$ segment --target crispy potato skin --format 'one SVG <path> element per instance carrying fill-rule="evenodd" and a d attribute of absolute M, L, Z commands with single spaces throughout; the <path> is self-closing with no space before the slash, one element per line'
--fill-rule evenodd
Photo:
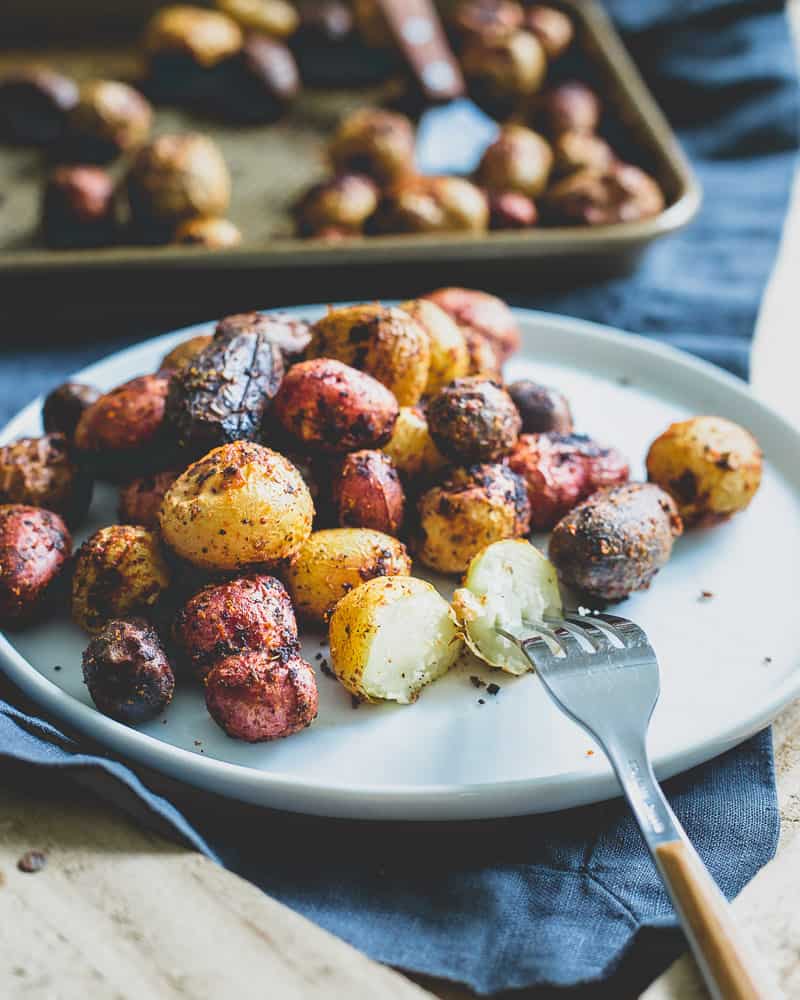
<path fill-rule="evenodd" d="M 78 461 L 65 436 L 58 432 L 38 438 L 25 438 L 0 448 L 0 504 L 15 503 L 45 508 L 63 516 L 70 526 L 78 525 L 86 515 L 92 498 L 93 481 L 84 463 Z"/>
<path fill-rule="evenodd" d="M 323 625 L 336 604 L 345 594 L 362 583 L 375 577 L 409 575 L 411 568 L 411 560 L 404 545 L 395 538 L 378 531 L 360 528 L 341 528 L 315 531 L 300 551 L 296 559 L 282 574 L 299 617 L 313 625 Z"/>
<path fill-rule="evenodd" d="M 83 655 L 83 677 L 96 707 L 104 714 L 124 723 L 134 725 L 145 722 L 157 716 L 170 702 L 174 692 L 175 678 L 156 630 L 143 619 L 109 621 L 91 640 Z"/>
<path fill-rule="evenodd" d="M 84 411 L 100 398 L 101 393 L 94 387 L 80 383 L 68 382 L 59 386 L 48 394 L 43 404 L 42 415 L 44 428 L 47 433 L 63 433 L 71 443 L 73 439 L 76 427 Z"/>
<path fill-rule="evenodd" d="M 344 452 L 381 445 L 389 439 L 398 415 L 397 401 L 391 392 L 376 379 L 339 361 L 325 358 L 314 358 L 291 367 L 274 401 L 274 415 L 283 428 L 306 446 L 326 452 Z"/>
<path fill-rule="evenodd" d="M 712 524 L 726 519 L 748 506 L 759 487 L 762 473 L 762 453 L 754 437 L 739 425 L 725 419 L 711 416 L 701 416 L 673 424 L 652 443 L 647 456 L 648 478 L 670 493 L 678 504 L 679 512 L 687 527 Z"/>
<path fill-rule="evenodd" d="M 313 501 L 300 473 L 283 455 L 250 441 L 236 441 L 213 450 L 182 473 L 165 495 L 160 514 L 160 526 L 165 541 L 178 556 L 206 570 L 243 570 L 255 566 L 274 566 L 294 557 L 309 536 L 314 513 Z"/>
<path fill-rule="evenodd" d="M 481 464 L 465 468 L 458 468 L 442 483 L 429 489 L 418 500 L 420 535 L 417 553 L 421 561 L 430 568 L 446 574 L 460 574 L 464 572 L 473 556 L 488 544 L 502 539 L 522 537 L 528 533 L 530 522 L 530 506 L 524 481 L 506 466 L 497 464 Z"/>
<path fill-rule="evenodd" d="M 173 638 L 182 660 L 192 675 L 202 681 L 217 662 L 247 650 L 265 652 L 274 660 L 284 661 L 297 654 L 299 647 L 297 623 L 289 596 L 283 585 L 274 577 L 264 574 L 253 574 L 218 585 L 207 586 L 187 602 L 179 611 L 173 625 Z"/>
<path fill-rule="evenodd" d="M 120 489 L 118 510 L 120 523 L 138 525 L 155 529 L 159 528 L 159 513 L 164 496 L 179 475 L 179 470 L 174 468 L 161 471 L 135 479 Z"/>
<path fill-rule="evenodd" d="M 657 572 L 669 559 L 674 539 L 682 533 L 683 527 L 674 500 L 658 486 L 648 483 L 632 483 L 601 489 L 572 510 L 556 526 L 550 539 L 549 555 L 564 583 L 592 597 L 608 600 L 620 600 L 637 590 L 646 589 Z"/>
<path fill-rule="evenodd" d="M 615 449 L 602 447 L 585 435 L 537 434 L 523 434 L 508 458 L 509 467 L 524 479 L 531 505 L 531 526 L 533 531 L 548 531 L 573 507 L 600 488 L 627 482 L 630 468 L 623 456 Z"/>
<path fill-rule="evenodd" d="M 432 301 L 424 299 L 415 299 L 402 302 L 400 308 L 411 316 L 428 335 L 430 350 L 430 359 L 428 379 L 423 392 L 427 396 L 431 396 L 453 380 L 467 375 L 470 364 L 470 357 L 466 339 L 454 320 Z"/>
<path fill-rule="evenodd" d="M 70 558 L 72 545 L 71 536 L 63 520 L 57 514 L 35 507 L 19 504 L 0 505 L 0 624 L 4 628 L 22 627 L 33 622 L 44 613 L 53 584 Z"/>
<path fill-rule="evenodd" d="M 199 334 L 180 343 L 169 351 L 163 358 L 159 367 L 159 371 L 178 371 L 193 360 L 207 348 L 214 338 L 211 334 Z"/>
<path fill-rule="evenodd" d="M 424 297 L 434 302 L 452 317 L 466 335 L 476 335 L 489 341 L 497 357 L 499 365 L 519 349 L 520 341 L 520 331 L 515 318 L 509 307 L 498 297 L 476 290 L 458 287 L 447 287 L 433 291 Z"/>
<path fill-rule="evenodd" d="M 276 311 L 264 313 L 254 311 L 249 313 L 233 314 L 221 319 L 216 326 L 216 335 L 225 338 L 241 332 L 256 333 L 277 346 L 282 353 L 285 367 L 300 359 L 311 338 L 311 324 L 307 321 L 285 312 Z"/>
<path fill-rule="evenodd" d="M 333 485 L 333 499 L 340 527 L 367 528 L 397 536 L 403 523 L 405 504 L 405 496 L 399 476 L 390 458 L 381 451 L 363 450 L 346 455 Z"/>
<path fill-rule="evenodd" d="M 415 405 L 420 399 L 428 381 L 430 362 L 429 338 L 416 321 L 404 311 L 375 304 L 366 304 L 332 309 L 312 327 L 312 339 L 307 352 L 310 358 L 332 358 L 365 372 L 378 380 L 392 392 L 400 405 Z"/>
<path fill-rule="evenodd" d="M 248 651 L 227 658 L 216 665 L 206 678 L 205 685 L 206 706 L 213 719 L 230 737 L 250 742 L 268 741 L 291 735 L 310 725 L 316 717 L 318 709 L 318 692 L 313 668 L 297 655 L 282 662 L 272 659 L 268 653 Z"/>
<path fill-rule="evenodd" d="M 159 537 L 155 532 L 143 527 L 127 525 L 112 525 L 101 529 L 84 542 L 77 553 L 72 582 L 72 617 L 76 623 L 90 633 L 98 633 L 108 621 L 133 615 L 142 615 L 152 610 L 170 583 L 170 572 L 161 549 Z"/>
<path fill-rule="evenodd" d="M 456 380 L 443 388 L 430 400 L 426 414 L 431 435 L 440 451 L 459 464 L 495 461 L 512 450 L 517 441 L 522 424 L 517 408 L 508 393 L 495 382 L 480 376 L 470 376 Z"/>
<path fill-rule="evenodd" d="M 401 407 L 392 435 L 383 448 L 407 484 L 415 484 L 428 478 L 443 469 L 448 464 L 431 437 L 425 413 L 420 407 Z"/>
<path fill-rule="evenodd" d="M 527 379 L 523 379 L 509 385 L 507 389 L 521 416 L 523 433 L 535 433 L 550 432 L 558 434 L 570 434 L 573 430 L 573 419 L 569 403 L 565 396 L 556 389 L 544 386 Z"/>

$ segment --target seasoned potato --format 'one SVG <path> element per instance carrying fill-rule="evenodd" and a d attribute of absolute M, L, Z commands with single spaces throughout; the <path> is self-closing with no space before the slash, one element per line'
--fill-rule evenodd
<path fill-rule="evenodd" d="M 522 432 L 527 433 L 551 432 L 559 434 L 570 434 L 573 429 L 573 420 L 569 403 L 565 396 L 555 389 L 541 385 L 529 379 L 522 379 L 507 386 L 507 390 L 516 405 L 522 420 Z"/>
<path fill-rule="evenodd" d="M 47 433 L 63 433 L 70 442 L 73 440 L 75 430 L 82 414 L 90 406 L 99 399 L 101 393 L 94 387 L 80 383 L 68 382 L 59 386 L 48 394 L 43 404 L 42 417 L 44 428 Z"/>
<path fill-rule="evenodd" d="M 287 0 L 216 0 L 216 6 L 247 31 L 259 32 L 274 38 L 287 38 L 295 32 L 299 24 L 299 15 L 295 6 Z"/>
<path fill-rule="evenodd" d="M 602 446 L 585 435 L 569 434 L 522 434 L 508 459 L 510 467 L 525 480 L 531 507 L 531 526 L 534 531 L 549 531 L 558 520 L 578 503 L 602 487 L 616 485 L 626 482 L 629 474 L 628 462 L 616 449 Z"/>
<path fill-rule="evenodd" d="M 524 15 L 522 6 L 513 0 L 460 0 L 452 8 L 448 8 L 447 23 L 452 32 L 462 40 L 468 37 L 476 37 L 490 43 L 506 39 L 523 25 Z"/>
<path fill-rule="evenodd" d="M 471 650 L 488 664 L 517 675 L 530 671 L 529 661 L 512 642 L 497 632 L 498 626 L 514 635 L 531 634 L 530 622 L 541 622 L 545 616 L 560 615 L 562 606 L 555 567 L 529 541 L 518 539 L 495 542 L 482 550 L 470 561 L 462 586 L 453 596 L 453 607 Z"/>
<path fill-rule="evenodd" d="M 449 478 L 425 492 L 419 499 L 420 537 L 417 553 L 424 564 L 437 571 L 449 574 L 463 573 L 474 555 L 491 542 L 527 535 L 530 522 L 530 507 L 524 481 L 504 465 L 483 464 L 455 470 Z"/>
<path fill-rule="evenodd" d="M 63 516 L 69 525 L 74 526 L 82 521 L 88 511 L 93 491 L 93 482 L 85 465 L 77 460 L 64 434 L 54 433 L 38 438 L 25 438 L 0 448 L 0 504 L 14 503 L 46 508 Z"/>
<path fill-rule="evenodd" d="M 406 575 L 410 573 L 411 561 L 404 545 L 395 538 L 378 531 L 360 528 L 340 528 L 315 531 L 300 551 L 295 561 L 285 569 L 282 575 L 289 591 L 297 614 L 311 624 L 323 624 L 338 601 L 347 593 L 362 583 L 375 577 Z"/>
<path fill-rule="evenodd" d="M 656 180 L 634 165 L 615 163 L 602 172 L 587 168 L 574 172 L 551 186 L 540 203 L 544 219 L 551 224 L 564 225 L 606 225 L 638 221 L 658 215 L 665 207 L 664 195 Z"/>
<path fill-rule="evenodd" d="M 172 634 L 181 659 L 193 676 L 202 680 L 218 661 L 247 650 L 265 652 L 276 660 L 284 661 L 297 654 L 299 647 L 297 624 L 289 596 L 284 587 L 276 578 L 263 574 L 253 574 L 220 584 L 207 586 L 192 598 L 179 610 L 173 625 Z"/>
<path fill-rule="evenodd" d="M 558 522 L 550 539 L 549 554 L 562 582 L 592 597 L 607 600 L 620 600 L 637 590 L 646 589 L 657 572 L 669 559 L 675 538 L 682 533 L 682 523 L 673 498 L 654 483 L 631 483 L 597 491 Z"/>
<path fill-rule="evenodd" d="M 503 126 L 498 136 L 486 149 L 478 167 L 476 175 L 477 182 L 491 192 L 515 192 L 537 199 L 545 190 L 553 164 L 553 153 L 547 141 L 537 133 L 522 125 L 511 123 Z"/>
<path fill-rule="evenodd" d="M 570 17 L 560 10 L 549 6 L 537 4 L 527 8 L 524 19 L 525 27 L 535 35 L 542 45 L 549 61 L 553 61 L 563 54 L 570 45 L 574 37 L 574 30 Z"/>
<path fill-rule="evenodd" d="M 495 348 L 489 338 L 473 330 L 462 328 L 468 348 L 469 356 L 469 364 L 468 375 L 479 375 L 497 380 L 502 381 L 501 369 L 502 363 Z"/>
<path fill-rule="evenodd" d="M 338 603 L 331 617 L 329 632 L 332 667 L 339 681 L 354 695 L 366 701 L 387 700 L 408 704 L 416 700 L 422 687 L 444 675 L 455 662 L 462 650 L 462 642 L 449 605 L 429 582 L 406 576 L 375 578 L 357 587 Z"/>
<path fill-rule="evenodd" d="M 441 452 L 459 464 L 494 461 L 511 451 L 516 443 L 521 427 L 521 420 L 517 409 L 509 394 L 496 383 L 481 376 L 470 376 L 453 381 L 430 400 L 427 410 L 427 419 L 431 435 Z"/>
<path fill-rule="evenodd" d="M 136 725 L 153 719 L 167 707 L 174 693 L 175 679 L 157 632 L 151 624 L 141 619 L 109 621 L 91 640 L 83 655 L 83 677 L 96 707 L 104 714 L 124 723 Z"/>
<path fill-rule="evenodd" d="M 83 412 L 77 425 L 74 438 L 76 447 L 88 457 L 98 474 L 115 481 L 155 468 L 164 463 L 167 452 L 164 446 L 163 424 L 166 398 L 170 381 L 168 374 L 156 374 L 134 378 L 101 397 Z"/>
<path fill-rule="evenodd" d="M 405 495 L 397 472 L 390 458 L 381 451 L 363 450 L 346 455 L 333 483 L 332 493 L 339 526 L 345 527 L 373 529 L 391 535 L 397 535 L 403 523 L 405 503 Z"/>
<path fill-rule="evenodd" d="M 719 417 L 701 416 L 673 424 L 652 443 L 647 456 L 648 480 L 656 483 L 672 495 L 677 503 L 680 514 L 687 527 L 723 521 L 748 506 L 759 487 L 762 473 L 762 453 L 756 440 L 748 431 L 731 421 Z"/>
<path fill-rule="evenodd" d="M 497 297 L 481 291 L 457 287 L 445 287 L 423 296 L 434 302 L 452 317 L 466 335 L 476 335 L 489 341 L 500 363 L 506 360 L 520 347 L 520 331 L 516 319 L 507 304 Z"/>
<path fill-rule="evenodd" d="M 170 572 L 163 554 L 157 533 L 143 527 L 127 525 L 112 525 L 101 529 L 84 542 L 77 553 L 72 583 L 72 617 L 76 623 L 90 633 L 97 633 L 109 620 L 144 614 L 152 610 L 170 583 Z"/>
<path fill-rule="evenodd" d="M 313 326 L 308 356 L 312 358 L 323 357 L 333 358 L 368 373 L 392 391 L 401 406 L 414 405 L 420 400 L 428 381 L 430 365 L 430 351 L 429 338 L 417 322 L 403 310 L 374 304 L 363 304 L 332 309 Z"/>
<path fill-rule="evenodd" d="M 430 396 L 452 381 L 467 374 L 469 369 L 469 352 L 465 337 L 452 318 L 433 302 L 426 299 L 415 299 L 402 302 L 400 308 L 414 319 L 428 336 L 430 349 L 430 362 L 427 382 L 424 389 L 424 395 Z"/>
<path fill-rule="evenodd" d="M 534 34 L 525 30 L 517 30 L 505 38 L 494 40 L 473 36 L 467 40 L 461 55 L 461 63 L 471 91 L 479 102 L 487 107 L 496 115 L 506 115 L 540 89 L 547 70 L 547 59 L 543 46 Z"/>
<path fill-rule="evenodd" d="M 452 176 L 408 175 L 399 179 L 386 189 L 375 213 L 368 222 L 367 231 L 376 234 L 421 234 L 465 232 L 478 233 L 487 231 L 489 219 L 488 201 L 485 193 L 476 185 L 464 178 Z"/>
<path fill-rule="evenodd" d="M 410 482 L 432 476 L 444 468 L 448 462 L 438 449 L 431 437 L 425 413 L 418 407 L 401 407 L 391 438 L 382 449 L 391 459 L 395 467 L 406 480 Z"/>
<path fill-rule="evenodd" d="M 199 334 L 181 342 L 164 356 L 159 367 L 159 371 L 177 371 L 196 359 L 211 343 L 214 337 L 210 334 Z"/>
<path fill-rule="evenodd" d="M 413 124 L 405 115 L 379 108 L 367 107 L 356 110 L 341 123 L 329 145 L 329 156 L 336 172 L 365 174 L 382 183 L 387 183 L 413 170 L 415 138 Z"/>
<path fill-rule="evenodd" d="M 554 175 L 562 177 L 580 170 L 589 169 L 602 172 L 612 168 L 616 159 L 614 152 L 605 140 L 595 134 L 579 131 L 566 131 L 557 136 L 553 143 L 554 164 L 553 169 Z"/>
<path fill-rule="evenodd" d="M 286 737 L 307 727 L 316 717 L 318 709 L 318 692 L 313 668 L 297 655 L 283 661 L 275 660 L 266 652 L 247 651 L 226 658 L 216 665 L 205 680 L 205 697 L 208 710 L 213 719 L 230 737 L 250 742 L 260 742 Z"/>
<path fill-rule="evenodd" d="M 120 490 L 118 511 L 120 523 L 138 525 L 155 529 L 159 528 L 159 514 L 164 495 L 178 477 L 179 469 L 168 469 L 134 479 Z"/>
<path fill-rule="evenodd" d="M 54 584 L 71 555 L 71 536 L 63 520 L 56 514 L 39 508 L 18 504 L 0 505 L 0 624 L 4 628 L 16 628 L 32 623 L 46 611 Z"/>
<path fill-rule="evenodd" d="M 248 441 L 236 441 L 213 450 L 182 473 L 165 495 L 160 515 L 160 524 L 164 539 L 177 555 L 195 565 L 208 570 L 241 570 L 258 565 L 273 566 L 293 558 L 311 533 L 314 508 L 310 493 L 298 470 L 284 456 L 265 447 Z"/>
<path fill-rule="evenodd" d="M 289 313 L 280 311 L 272 311 L 267 313 L 253 312 L 226 316 L 218 322 L 215 332 L 217 336 L 225 338 L 241 332 L 258 333 L 281 350 L 286 368 L 301 358 L 311 339 L 311 325 L 308 321 Z"/>
<path fill-rule="evenodd" d="M 564 81 L 538 95 L 533 103 L 532 111 L 535 124 L 547 135 L 556 136 L 568 131 L 590 133 L 594 132 L 599 123 L 602 109 L 600 101 L 595 92 L 579 81 Z"/>
<path fill-rule="evenodd" d="M 378 206 L 379 188 L 371 178 L 363 174 L 345 173 L 324 180 L 307 189 L 292 208 L 298 235 L 303 236 L 315 236 L 332 226 L 345 233 L 358 234 L 362 232 L 365 223 Z"/>

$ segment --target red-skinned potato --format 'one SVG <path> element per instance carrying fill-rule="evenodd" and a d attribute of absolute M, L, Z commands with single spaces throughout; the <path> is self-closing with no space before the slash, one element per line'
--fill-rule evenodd
<path fill-rule="evenodd" d="M 424 296 L 434 302 L 452 317 L 461 328 L 465 335 L 476 334 L 488 340 L 501 364 L 518 349 L 520 344 L 520 331 L 516 320 L 508 305 L 496 296 L 476 290 L 458 287 L 444 287 L 436 290 Z"/>
<path fill-rule="evenodd" d="M 18 503 L 45 508 L 61 515 L 73 527 L 81 522 L 88 512 L 93 490 L 93 482 L 84 464 L 78 461 L 65 436 L 59 432 L 38 438 L 24 438 L 0 448 L 0 503 Z"/>
<path fill-rule="evenodd" d="M 21 627 L 33 622 L 45 612 L 53 584 L 69 559 L 71 552 L 71 536 L 63 520 L 52 512 L 22 504 L 0 505 L 0 624 L 4 628 Z"/>
<path fill-rule="evenodd" d="M 46 433 L 63 433 L 71 443 L 77 426 L 83 412 L 101 397 L 101 393 L 93 387 L 82 383 L 67 382 L 60 385 L 50 392 L 45 399 L 42 410 L 42 419 Z"/>
<path fill-rule="evenodd" d="M 536 96 L 533 105 L 533 114 L 535 126 L 540 128 L 546 135 L 555 136 L 567 131 L 594 132 L 599 123 L 602 108 L 597 95 L 588 87 L 579 81 L 565 81 Z"/>
<path fill-rule="evenodd" d="M 368 528 L 397 536 L 403 523 L 405 503 L 405 496 L 397 471 L 388 455 L 376 450 L 362 450 L 346 456 L 334 480 L 332 493 L 339 527 Z"/>
<path fill-rule="evenodd" d="M 119 518 L 122 523 L 142 526 L 150 528 L 159 528 L 159 513 L 164 496 L 179 475 L 179 469 L 168 469 L 134 479 L 120 490 L 119 499 Z"/>

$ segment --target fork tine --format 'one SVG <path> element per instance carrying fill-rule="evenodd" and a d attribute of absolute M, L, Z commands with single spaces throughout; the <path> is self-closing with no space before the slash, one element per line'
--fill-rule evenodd
<path fill-rule="evenodd" d="M 597 613 L 594 617 L 612 627 L 621 637 L 626 648 L 638 647 L 653 652 L 649 639 L 641 627 L 626 618 L 605 613 Z"/>
<path fill-rule="evenodd" d="M 591 620 L 587 620 L 587 616 L 581 616 L 565 615 L 565 621 L 582 631 L 592 644 L 596 652 L 608 652 L 616 648 L 622 648 L 623 644 L 622 638 L 616 635 L 610 627 L 603 628 Z M 617 646 L 611 640 L 616 638 Z"/>

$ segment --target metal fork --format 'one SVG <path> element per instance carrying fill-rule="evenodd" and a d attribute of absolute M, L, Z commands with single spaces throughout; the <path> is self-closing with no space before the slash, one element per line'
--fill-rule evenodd
<path fill-rule="evenodd" d="M 656 655 L 643 629 L 623 617 L 597 613 L 589 615 L 566 614 L 563 618 L 523 623 L 533 634 L 523 638 L 497 626 L 497 631 L 516 645 L 534 667 L 552 701 L 600 744 L 615 772 L 678 915 L 711 995 L 719 1000 L 775 1000 L 781 993 L 759 967 L 736 924 L 730 907 L 697 854 L 668 803 L 656 779 L 646 745 L 648 725 L 659 696 L 659 669 Z"/>

